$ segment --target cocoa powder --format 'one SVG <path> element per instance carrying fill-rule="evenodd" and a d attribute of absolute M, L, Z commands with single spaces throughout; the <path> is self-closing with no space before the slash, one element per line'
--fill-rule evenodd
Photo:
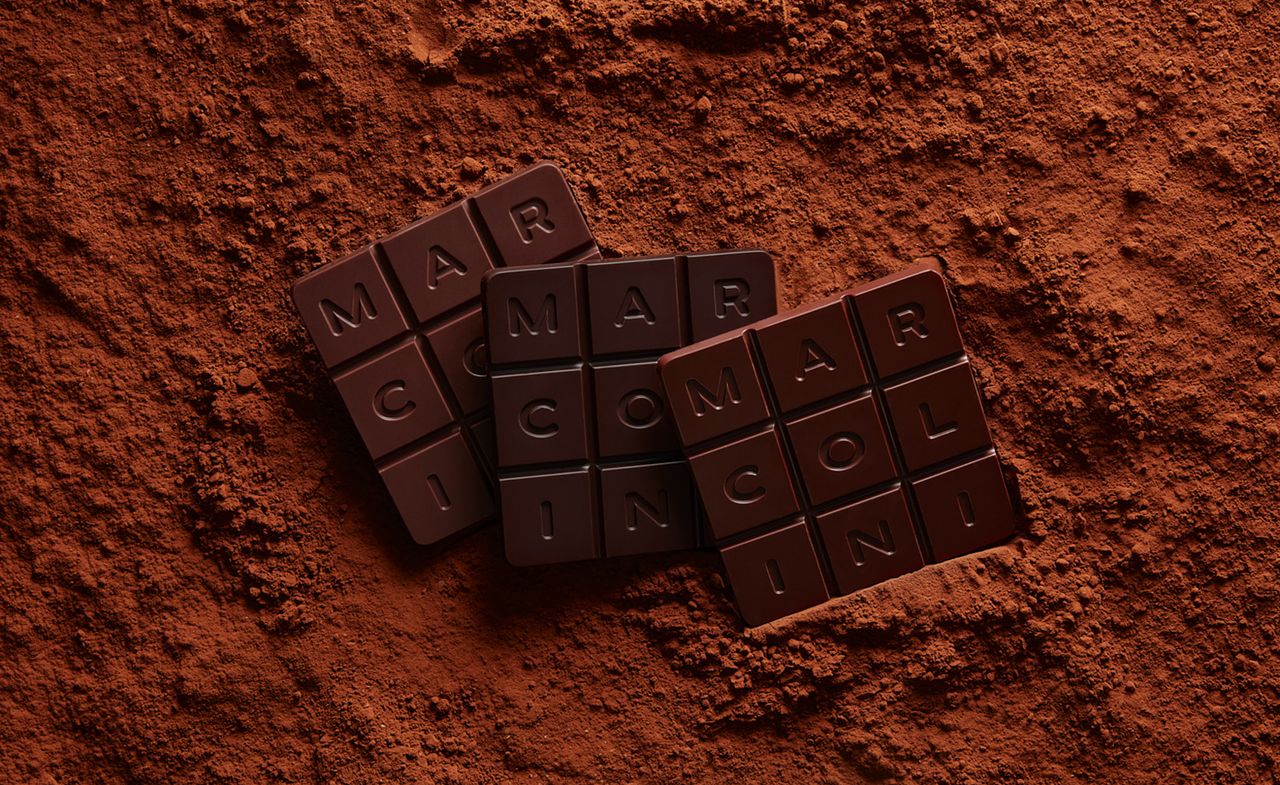
<path fill-rule="evenodd" d="M 242 3 L 183 0 L 148 4 L 21 3 L 0 11 L 0 277 L 4 469 L 0 485 L 0 781 L 17 783 L 320 782 L 1273 782 L 1277 760 L 1277 421 L 1280 300 L 1276 256 L 1280 9 L 1264 2 L 1058 2 L 616 2 Z M 412 545 L 286 297 L 293 278 L 543 157 L 562 164 L 607 255 L 758 245 L 776 254 L 782 305 L 793 307 L 896 269 L 920 254 L 940 253 L 1001 454 L 1016 485 L 1025 536 L 1001 548 L 927 568 L 772 626 L 744 632 L 710 552 L 520 570 L 505 564 L 496 528 L 435 549 Z"/>

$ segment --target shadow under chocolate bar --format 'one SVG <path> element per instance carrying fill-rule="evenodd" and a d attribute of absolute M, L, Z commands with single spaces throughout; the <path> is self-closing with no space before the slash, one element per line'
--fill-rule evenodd
<path fill-rule="evenodd" d="M 480 299 L 480 281 L 486 270 L 600 257 L 594 238 L 562 172 L 552 163 L 538 163 L 371 244 L 355 254 L 302 276 L 293 285 L 293 300 L 414 541 L 431 544 L 494 517 L 494 449 Z"/>
<path fill-rule="evenodd" d="M 942 276 L 922 264 L 856 288 L 844 294 L 665 355 L 659 363 L 660 375 L 739 609 L 749 625 L 759 625 L 914 570 L 995 544 L 1014 533 L 1013 510 Z"/>
<path fill-rule="evenodd" d="M 503 529 L 507 559 L 514 564 L 528 565 L 693 548 L 700 543 L 701 519 L 687 466 L 657 376 L 657 359 L 664 352 L 776 314 L 775 278 L 772 257 L 760 250 L 732 250 L 688 255 L 598 261 L 493 271 L 484 276 L 484 310 L 489 345 Z"/>

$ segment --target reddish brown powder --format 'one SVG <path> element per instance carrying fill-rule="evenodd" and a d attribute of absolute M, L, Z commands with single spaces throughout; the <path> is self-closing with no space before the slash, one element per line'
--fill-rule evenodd
<path fill-rule="evenodd" d="M 1264 1 L 923 0 L 846 2 L 402 2 L 183 0 L 140 3 L 15 3 L 0 9 L 0 402 L 0 781 L 16 783 L 795 782 L 1275 782 L 1280 755 L 1277 566 L 1280 157 L 1280 9 Z M 756 244 L 777 254 L 784 305 L 802 304 L 941 250 L 1000 449 L 1017 480 L 1027 535 L 1009 546 L 934 567 L 771 627 L 744 633 L 709 553 L 520 570 L 506 566 L 494 529 L 437 550 L 412 546 L 286 298 L 293 278 L 539 157 L 561 162 L 611 255 Z"/>

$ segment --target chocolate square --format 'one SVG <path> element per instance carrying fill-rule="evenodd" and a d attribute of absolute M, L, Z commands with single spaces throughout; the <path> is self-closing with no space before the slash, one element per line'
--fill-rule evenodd
<path fill-rule="evenodd" d="M 508 178 L 478 193 L 473 200 L 487 231 L 490 240 L 507 266 L 542 265 L 546 260 L 572 258 L 583 249 L 595 245 L 594 239 L 581 214 L 570 188 L 559 168 L 549 163 L 541 163 L 524 170 L 519 177 Z"/>
<path fill-rule="evenodd" d="M 379 458 L 396 449 L 441 429 L 452 420 L 450 411 L 416 340 L 411 340 L 334 377 L 334 381 L 371 455 Z"/>
<path fill-rule="evenodd" d="M 755 332 L 762 356 L 781 410 L 787 412 L 865 386 L 868 378 L 859 353 L 849 311 L 843 302 L 835 301 L 796 311 L 793 318 L 775 322 Z"/>
<path fill-rule="evenodd" d="M 920 550 L 906 500 L 901 489 L 896 487 L 875 496 L 817 515 L 816 523 L 839 593 L 846 594 L 922 568 L 925 562 Z"/>
<path fill-rule="evenodd" d="M 942 461 L 990 444 L 991 440 L 980 398 L 967 359 L 958 363 L 885 388 L 884 393 L 892 424 L 908 471 L 917 471 Z"/>
<path fill-rule="evenodd" d="M 721 539 L 795 513 L 798 504 L 787 464 L 775 428 L 769 427 L 764 431 L 691 456 L 689 460 L 714 536 Z"/>
<path fill-rule="evenodd" d="M 605 555 L 612 557 L 694 548 L 699 542 L 696 508 L 687 465 L 682 461 L 636 465 L 607 466 L 600 470 L 601 497 L 600 502 Z"/>
<path fill-rule="evenodd" d="M 512 565 L 523 566 L 595 558 L 601 555 L 600 531 L 592 515 L 596 505 L 596 485 L 591 469 L 584 467 L 527 476 L 505 478 L 500 486 L 501 504 L 504 522 L 504 536 L 507 558 Z M 517 526 L 508 526 L 507 521 L 519 522 Z"/>
<path fill-rule="evenodd" d="M 584 462 L 591 454 L 586 410 L 585 369 L 579 366 L 549 371 L 528 371 L 508 373 L 492 373 L 491 378 L 494 401 L 494 417 L 501 435 L 498 440 L 498 461 L 500 467 L 512 467 L 579 460 Z"/>
<path fill-rule="evenodd" d="M 490 362 L 502 365 L 577 358 L 582 354 L 583 342 L 579 319 L 580 285 L 571 266 L 556 266 L 511 270 L 507 274 L 488 278 L 485 291 L 488 347 Z"/>
<path fill-rule="evenodd" d="M 734 588 L 740 609 L 748 625 L 756 626 L 825 602 L 830 596 L 824 581 L 822 569 L 808 527 L 800 521 L 724 547 L 721 552 L 726 572 Z"/>
<path fill-rule="evenodd" d="M 606 265 L 592 265 L 587 268 L 587 287 L 590 316 L 591 352 L 598 355 L 638 352 L 659 352 L 680 347 L 685 329 L 680 298 L 680 272 L 676 258 L 653 258 L 616 262 Z"/>
<path fill-rule="evenodd" d="M 897 473 L 888 439 L 873 395 L 868 395 L 788 422 L 786 427 L 796 458 L 797 466 L 810 500 L 815 504 L 821 504 L 863 489 L 882 484 L 894 478 Z"/>
<path fill-rule="evenodd" d="M 611 458 L 635 454 L 679 453 L 680 444 L 659 379 L 656 360 L 599 365 L 592 367 L 598 452 L 601 458 Z"/>
<path fill-rule="evenodd" d="M 392 293 L 386 277 L 376 261 L 373 248 L 369 247 L 344 259 L 321 268 L 299 278 L 294 284 L 293 295 L 300 314 L 325 364 L 334 367 L 404 332 L 408 325 Z"/>

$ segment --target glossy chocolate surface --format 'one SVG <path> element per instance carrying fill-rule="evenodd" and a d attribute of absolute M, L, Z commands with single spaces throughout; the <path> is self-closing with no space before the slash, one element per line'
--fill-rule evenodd
<path fill-rule="evenodd" d="M 657 374 L 658 356 L 706 336 L 709 331 L 739 327 L 776 314 L 774 268 L 768 253 L 747 250 L 636 259 L 622 259 L 493 271 L 484 279 L 484 307 L 493 394 L 502 517 L 507 558 L 514 564 L 527 565 L 684 549 L 701 544 L 701 518 L 691 478 Z"/>
<path fill-rule="evenodd" d="M 751 625 L 761 624 L 939 561 L 988 547 L 1013 534 L 1014 514 L 943 278 L 933 268 L 921 264 L 838 296 L 664 355 L 659 364 L 660 376 L 714 536 L 744 619 Z"/>
<path fill-rule="evenodd" d="M 429 544 L 493 518 L 496 509 L 492 422 L 480 298 L 481 278 L 487 270 L 600 257 L 598 249 L 562 172 L 553 164 L 541 162 L 374 243 L 351 256 L 304 275 L 293 285 L 293 299 L 410 533 L 418 543 Z"/>

